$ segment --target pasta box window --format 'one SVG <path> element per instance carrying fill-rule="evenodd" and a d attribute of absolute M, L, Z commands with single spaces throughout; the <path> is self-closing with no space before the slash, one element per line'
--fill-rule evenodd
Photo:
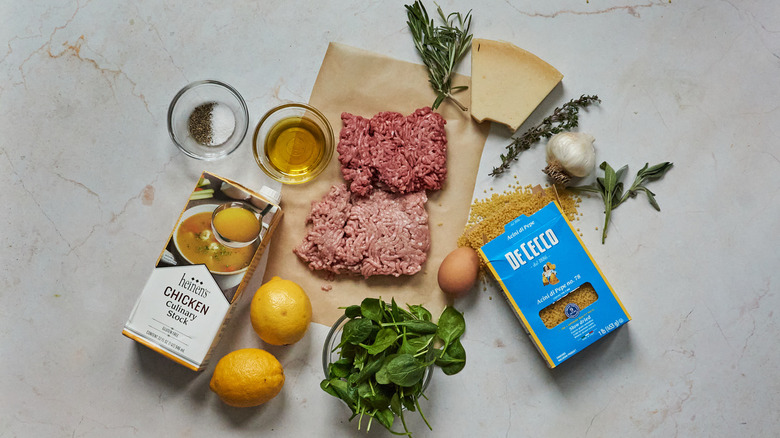
<path fill-rule="evenodd" d="M 531 216 L 522 215 L 505 226 L 504 233 L 480 248 L 479 253 L 500 285 L 506 298 L 549 367 L 553 368 L 630 320 L 630 316 L 573 228 L 556 202 L 552 202 Z"/>

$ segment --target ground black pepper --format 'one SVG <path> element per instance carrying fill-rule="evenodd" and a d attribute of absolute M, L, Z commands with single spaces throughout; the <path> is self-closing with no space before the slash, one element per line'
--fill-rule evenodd
<path fill-rule="evenodd" d="M 209 102 L 198 106 L 194 109 L 189 118 L 188 128 L 191 135 L 197 142 L 205 145 L 209 145 L 213 143 L 212 118 L 212 110 L 215 105 L 215 102 Z"/>

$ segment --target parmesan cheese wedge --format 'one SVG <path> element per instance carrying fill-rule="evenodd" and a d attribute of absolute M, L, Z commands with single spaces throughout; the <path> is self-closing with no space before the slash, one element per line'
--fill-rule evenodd
<path fill-rule="evenodd" d="M 479 122 L 488 120 L 504 124 L 515 132 L 519 127 L 562 79 L 563 75 L 556 69 L 535 55 L 510 43 L 483 39 L 472 39 L 472 51 L 471 116 Z"/>

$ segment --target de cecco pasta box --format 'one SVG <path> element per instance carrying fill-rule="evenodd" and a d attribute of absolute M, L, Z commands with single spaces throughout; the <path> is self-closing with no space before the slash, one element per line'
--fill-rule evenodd
<path fill-rule="evenodd" d="M 630 316 L 555 201 L 530 216 L 522 215 L 504 226 L 504 233 L 480 248 L 479 253 L 501 286 L 506 298 L 549 367 L 553 368 L 630 320 Z"/>

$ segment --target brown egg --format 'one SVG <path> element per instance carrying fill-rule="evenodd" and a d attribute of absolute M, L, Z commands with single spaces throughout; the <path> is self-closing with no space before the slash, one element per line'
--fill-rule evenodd
<path fill-rule="evenodd" d="M 454 298 L 458 298 L 467 294 L 473 287 L 478 277 L 480 262 L 479 256 L 476 251 L 468 247 L 460 247 L 448 254 L 442 262 L 439 268 L 438 275 L 438 282 L 439 286 L 444 293 Z"/>

